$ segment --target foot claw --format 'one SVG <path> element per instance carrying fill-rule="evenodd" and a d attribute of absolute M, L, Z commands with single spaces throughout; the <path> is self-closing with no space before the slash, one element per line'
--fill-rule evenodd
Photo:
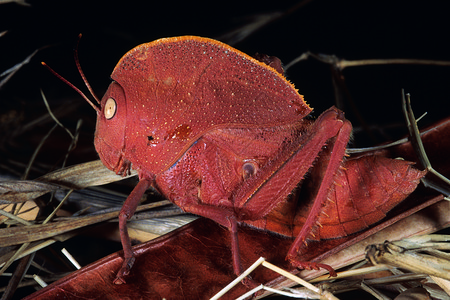
<path fill-rule="evenodd" d="M 136 258 L 132 257 L 128 259 L 126 259 L 123 261 L 121 269 L 118 272 L 113 282 L 115 284 L 126 284 L 126 282 L 124 279 L 130 272 L 131 269 L 135 261 L 135 259 Z"/>
<path fill-rule="evenodd" d="M 312 262 L 295 261 L 291 261 L 292 265 L 296 267 L 301 269 L 314 270 L 326 269 L 329 273 L 331 278 L 332 277 L 337 277 L 337 273 L 336 272 L 331 266 L 324 264 Z"/>
<path fill-rule="evenodd" d="M 241 281 L 243 285 L 245 285 L 247 288 L 252 289 L 253 289 L 259 285 L 256 281 L 255 281 L 249 276 L 246 277 Z"/>

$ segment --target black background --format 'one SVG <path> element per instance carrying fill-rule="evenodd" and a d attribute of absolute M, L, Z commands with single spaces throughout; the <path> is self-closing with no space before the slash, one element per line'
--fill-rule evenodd
<path fill-rule="evenodd" d="M 9 30 L 0 40 L 0 72 L 20 62 L 37 48 L 41 50 L 0 91 L 1 115 L 10 115 L 12 110 L 16 116 L 11 124 L 3 124 L 2 131 L 6 131 L 3 140 L 3 146 L 11 146 L 11 141 L 5 138 L 12 127 L 20 126 L 46 113 L 39 89 L 43 89 L 53 109 L 60 108 L 60 119 L 68 118 L 66 125 L 70 128 L 79 116 L 87 122 L 83 128 L 92 140 L 95 115 L 91 108 L 69 88 L 39 64 L 44 61 L 77 86 L 85 90 L 74 63 L 72 50 L 76 45 L 78 33 L 83 33 L 79 49 L 80 62 L 97 95 L 102 96 L 110 81 L 109 76 L 121 56 L 136 45 L 163 37 L 183 35 L 197 35 L 219 39 L 251 55 L 257 52 L 277 56 L 286 64 L 306 51 L 331 55 L 350 60 L 378 58 L 415 58 L 435 60 L 450 60 L 449 23 L 444 2 L 396 1 L 337 1 L 315 0 L 307 3 L 291 13 L 286 12 L 302 1 L 278 1 L 271 3 L 256 1 L 229 1 L 225 2 L 199 1 L 29 1 L 29 7 L 3 3 L 0 8 L 1 31 Z M 355 110 L 347 103 L 341 107 L 355 127 L 360 126 L 355 114 L 357 110 L 368 125 L 380 131 L 385 126 L 402 126 L 403 120 L 400 103 L 401 88 L 412 94 L 413 106 L 418 116 L 428 110 L 428 115 L 421 124 L 427 124 L 447 116 L 449 67 L 408 65 L 349 67 L 343 73 L 356 106 Z M 293 66 L 286 74 L 313 108 L 315 116 L 335 103 L 329 66 L 310 59 Z M 264 15 L 272 15 L 281 12 L 281 17 L 252 33 L 245 39 L 236 43 L 229 38 L 232 31 L 242 32 L 243 26 Z M 367 141 L 367 132 L 354 140 L 357 146 L 370 146 L 396 136 L 383 136 Z M 40 139 L 21 136 L 16 146 L 36 144 Z"/>

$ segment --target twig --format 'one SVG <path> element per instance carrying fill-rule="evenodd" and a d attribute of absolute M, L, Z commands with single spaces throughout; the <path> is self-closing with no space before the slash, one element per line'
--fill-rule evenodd
<path fill-rule="evenodd" d="M 287 64 L 284 69 L 286 70 L 288 69 L 297 63 L 309 59 L 310 56 L 321 62 L 332 65 L 341 70 L 345 69 L 347 67 L 356 67 L 374 65 L 382 65 L 401 64 L 424 65 L 446 66 L 450 66 L 450 61 L 429 60 L 421 59 L 401 59 L 397 58 L 391 59 L 372 59 L 354 60 L 352 61 L 339 58 L 334 55 L 321 54 L 317 54 L 307 51 L 296 58 Z"/>
<path fill-rule="evenodd" d="M 42 89 L 40 90 L 42 98 L 47 109 L 49 114 L 56 123 L 57 124 L 67 132 L 72 139 L 74 139 L 74 137 L 72 133 L 61 123 L 60 122 L 53 114 L 50 108 L 47 100 L 44 93 L 43 93 Z"/>
<path fill-rule="evenodd" d="M 39 144 L 36 148 L 31 157 L 28 164 L 22 177 L 23 180 L 27 179 L 32 166 L 34 162 L 37 155 L 47 139 L 56 128 L 59 125 L 55 124 L 49 131 L 41 140 Z"/>
<path fill-rule="evenodd" d="M 40 50 L 38 49 L 37 48 L 34 52 L 27 57 L 21 62 L 17 64 L 0 74 L 0 77 L 7 75 L 1 82 L 0 80 L 0 90 L 18 70 L 26 64 L 28 64 L 33 56 Z M 4 32 L 1 33 L 4 34 Z"/>
<path fill-rule="evenodd" d="M 423 145 L 414 115 L 411 105 L 410 97 L 409 93 L 405 95 L 404 90 L 402 90 L 402 97 L 403 103 L 402 107 L 410 134 L 410 137 L 412 142 L 413 148 L 421 163 L 426 170 L 430 173 L 434 175 L 447 186 L 443 187 L 430 180 L 426 177 L 422 179 L 423 184 L 428 187 L 435 189 L 447 196 L 450 196 L 450 180 L 435 170 L 432 166 L 429 160 Z"/>
<path fill-rule="evenodd" d="M 262 265 L 265 267 L 302 285 L 320 297 L 320 299 L 333 300 L 339 300 L 333 294 L 327 291 L 323 291 L 315 286 L 296 276 L 268 262 L 262 257 L 261 257 L 239 276 L 210 299 L 211 300 L 216 300 L 224 295 L 232 288 L 245 278 L 252 272 L 260 265 Z M 263 289 L 272 292 L 298 298 L 298 295 L 293 294 L 280 291 L 267 287 L 263 285 L 260 285 L 238 298 L 239 299 L 244 299 L 250 296 L 256 292 Z"/>
<path fill-rule="evenodd" d="M 13 214 L 7 212 L 1 209 L 0 210 L 0 214 L 5 216 L 6 217 L 16 221 L 24 225 L 28 226 L 34 224 L 17 216 Z"/>
<path fill-rule="evenodd" d="M 246 277 L 264 261 L 266 260 L 262 257 L 261 257 L 239 276 L 215 295 L 209 300 L 216 300 L 223 296 L 225 294 L 232 288 L 242 280 Z"/>

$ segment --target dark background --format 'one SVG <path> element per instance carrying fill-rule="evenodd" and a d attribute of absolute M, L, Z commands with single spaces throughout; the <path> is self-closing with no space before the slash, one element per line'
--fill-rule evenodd
<path fill-rule="evenodd" d="M 445 1 L 349 1 L 326 0 L 300 1 L 87 1 L 29 1 L 30 6 L 21 6 L 14 3 L 0 5 L 0 32 L 8 31 L 0 40 L 0 73 L 21 62 L 35 50 L 40 49 L 30 62 L 22 67 L 0 90 L 0 174 L 15 177 L 21 176 L 35 148 L 54 123 L 48 116 L 40 94 L 40 88 L 44 92 L 54 112 L 63 124 L 73 132 L 78 119 L 83 119 L 79 145 L 70 156 L 68 164 L 86 162 L 98 158 L 92 144 L 96 115 L 80 96 L 41 66 L 40 62 L 44 61 L 72 83 L 86 91 L 75 66 L 73 51 L 80 33 L 84 34 L 78 47 L 81 65 L 96 93 L 101 96 L 110 83 L 109 75 L 122 55 L 139 44 L 164 37 L 184 35 L 196 35 L 219 39 L 251 55 L 257 52 L 277 56 L 286 64 L 306 51 L 336 56 L 347 60 L 401 58 L 440 60 L 450 61 L 450 44 L 449 39 L 450 19 Z M 421 128 L 450 115 L 448 109 L 450 67 L 409 65 L 349 67 L 343 71 L 348 89 L 354 101 L 354 109 L 348 100 L 341 107 L 355 127 L 355 135 L 352 146 L 371 146 L 406 135 L 401 108 L 400 93 L 402 87 L 411 94 L 416 117 L 427 111 L 428 115 L 420 122 Z M 313 108 L 315 116 L 336 103 L 329 66 L 312 59 L 293 66 L 286 74 Z M 60 167 L 70 142 L 68 135 L 60 127 L 51 136 L 38 156 L 29 178 L 33 178 Z M 246 26 L 262 16 L 280 16 L 237 42 L 236 38 Z M 360 118 L 372 131 L 361 131 Z"/>
<path fill-rule="evenodd" d="M 79 96 L 39 64 L 44 61 L 77 86 L 86 90 L 77 72 L 72 53 L 79 33 L 83 34 L 79 48 L 80 61 L 89 81 L 98 95 L 102 95 L 110 82 L 109 76 L 121 56 L 136 45 L 164 37 L 184 35 L 197 35 L 219 39 L 251 55 L 257 52 L 277 56 L 286 64 L 306 51 L 331 55 L 349 60 L 379 58 L 415 58 L 435 60 L 450 60 L 449 26 L 450 21 L 443 1 L 368 1 L 277 1 L 270 3 L 262 1 L 157 1 L 30 1 L 31 6 L 20 6 L 14 3 L 0 5 L 1 31 L 9 30 L 0 40 L 0 73 L 22 61 L 36 49 L 41 49 L 0 91 L 0 110 L 2 117 L 1 148 L 7 152 L 1 159 L 30 154 L 24 148 L 32 150 L 40 140 L 37 128 L 45 132 L 53 125 L 52 121 L 40 123 L 23 133 L 11 137 L 12 131 L 46 114 L 39 89 L 43 89 L 52 108 L 67 128 L 74 128 L 77 119 L 82 117 L 85 122 L 82 129 L 87 134 L 81 136 L 81 142 L 86 141 L 86 147 L 92 139 L 95 125 L 95 113 Z M 413 106 L 418 116 L 427 110 L 430 114 L 420 123 L 424 125 L 447 116 L 448 85 L 450 74 L 449 67 L 408 65 L 349 67 L 343 73 L 356 108 L 345 102 L 342 108 L 357 129 L 360 125 L 355 113 L 377 132 L 386 127 L 403 126 L 400 102 L 401 88 L 412 94 Z M 287 77 L 294 83 L 306 100 L 315 110 L 315 116 L 335 103 L 329 65 L 310 59 L 293 66 L 287 73 Z M 236 33 L 242 33 L 244 26 L 265 15 L 273 16 L 280 12 L 280 17 L 262 27 L 243 40 L 235 42 Z M 357 146 L 370 146 L 397 136 L 383 135 L 368 140 L 369 133 L 365 132 L 354 140 Z M 95 153 L 84 149 L 84 157 L 71 156 L 71 163 L 95 159 Z M 61 143 L 66 142 L 67 136 L 61 135 Z M 67 148 L 67 145 L 51 145 L 57 147 Z M 304 5 L 294 9 L 299 3 Z"/>

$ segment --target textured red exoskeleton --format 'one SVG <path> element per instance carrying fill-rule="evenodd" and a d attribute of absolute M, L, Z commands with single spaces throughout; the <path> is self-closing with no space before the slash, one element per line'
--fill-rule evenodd
<path fill-rule="evenodd" d="M 352 160 L 343 160 L 352 127 L 341 111 L 333 107 L 324 112 L 314 121 L 307 117 L 312 111 L 291 83 L 286 80 L 279 67 L 275 69 L 225 44 L 211 39 L 189 36 L 162 39 L 136 47 L 123 56 L 111 75 L 113 81 L 100 102 L 100 108 L 93 105 L 98 114 L 95 138 L 95 147 L 104 165 L 119 174 L 127 174 L 131 167 L 139 172 L 139 182 L 124 204 L 119 216 L 121 238 L 124 249 L 124 262 L 116 277 L 115 283 L 123 283 L 134 262 L 133 254 L 125 223 L 133 214 L 144 192 L 151 186 L 186 211 L 212 219 L 230 230 L 232 239 L 233 267 L 236 274 L 241 272 L 237 229 L 240 222 L 295 238 L 287 257 L 295 266 L 306 268 L 326 267 L 333 276 L 335 271 L 329 266 L 303 261 L 296 255 L 307 239 L 334 238 L 345 236 L 361 230 L 383 218 L 385 214 L 414 190 L 424 173 L 413 168 L 410 162 L 372 156 L 365 156 Z M 299 209 L 291 209 L 286 199 L 308 172 L 320 180 L 310 205 Z"/>

